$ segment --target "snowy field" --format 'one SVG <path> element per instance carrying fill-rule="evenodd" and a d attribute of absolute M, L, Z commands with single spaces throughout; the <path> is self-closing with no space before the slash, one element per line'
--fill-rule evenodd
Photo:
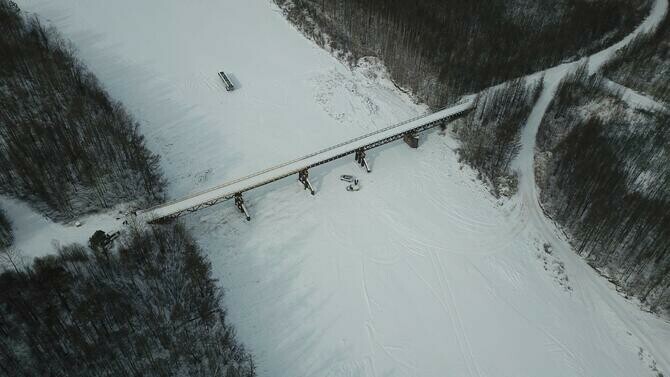
<path fill-rule="evenodd" d="M 656 376 L 655 367 L 670 375 L 670 325 L 638 309 L 565 247 L 564 238 L 537 212 L 533 179 L 522 180 L 521 194 L 503 204 L 495 201 L 468 168 L 461 167 L 454 152 L 458 143 L 433 131 L 422 137 L 420 149 L 413 151 L 400 142 L 369 152 L 373 174 L 365 174 L 350 160 L 339 160 L 309 172 L 318 193 L 312 198 L 297 181 L 287 179 L 246 194 L 253 221 L 247 224 L 230 202 L 190 216 L 185 220 L 208 253 L 225 292 L 230 318 L 240 338 L 255 355 L 260 376 L 604 376 Z M 138 119 L 152 149 L 161 154 L 172 198 L 207 188 L 422 113 L 426 110 L 392 87 L 378 66 L 368 63 L 352 72 L 296 32 L 269 0 L 134 1 L 70 0 L 19 0 L 20 7 L 44 17 L 73 42 L 80 55 L 114 97 L 122 101 Z M 535 128 L 529 127 L 518 169 L 523 173 L 531 165 Z M 546 89 L 528 123 L 536 127 L 555 88 L 554 83 Z M 347 193 L 339 174 L 357 174 L 361 179 L 362 191 Z M 239 90 L 227 94 L 215 71 L 228 71 Z M 659 21 L 668 1 L 659 0 L 652 21 Z M 549 72 L 552 84 L 568 69 Z"/>
<path fill-rule="evenodd" d="M 35 257 L 41 257 L 53 253 L 56 246 L 74 243 L 87 244 L 90 237 L 97 229 L 112 233 L 122 228 L 124 219 L 123 215 L 117 210 L 112 210 L 106 213 L 96 214 L 78 219 L 79 227 L 75 223 L 65 224 L 55 223 L 45 216 L 37 212 L 26 203 L 21 201 L 0 195 L 0 208 L 4 209 L 8 218 L 11 222 L 14 235 L 14 241 L 11 248 L 19 252 L 23 263 L 30 265 Z"/>

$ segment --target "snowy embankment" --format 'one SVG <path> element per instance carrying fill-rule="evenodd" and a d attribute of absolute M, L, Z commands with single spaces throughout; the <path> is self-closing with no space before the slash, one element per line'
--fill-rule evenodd
<path fill-rule="evenodd" d="M 651 111 L 659 111 L 668 112 L 668 108 L 663 104 L 659 102 L 647 95 L 636 91 L 604 77 L 603 82 L 603 88 L 610 93 L 620 98 L 632 108 Z"/>
<path fill-rule="evenodd" d="M 373 174 L 364 174 L 353 161 L 339 160 L 309 172 L 318 194 L 312 198 L 297 182 L 287 179 L 249 193 L 246 199 L 255 220 L 248 224 L 231 205 L 223 204 L 185 218 L 187 224 L 208 252 L 226 294 L 229 316 L 243 342 L 255 353 L 260 376 L 281 376 L 653 376 L 652 364 L 669 374 L 670 325 L 636 309 L 570 251 L 538 208 L 532 172 L 534 134 L 558 79 L 571 64 L 546 73 L 548 84 L 527 126 L 519 162 L 522 180 L 521 194 L 507 202 L 496 202 L 476 179 L 476 174 L 457 162 L 455 139 L 432 132 L 422 136 L 419 150 L 411 150 L 400 142 L 370 152 Z M 197 191 L 418 115 L 425 110 L 393 87 L 377 66 L 369 64 L 352 72 L 297 33 L 270 2 L 264 0 L 142 1 L 21 0 L 18 5 L 46 17 L 77 46 L 83 59 L 115 98 L 122 100 L 139 120 L 151 148 L 162 155 L 171 198 Z M 347 193 L 338 177 L 346 173 L 361 177 L 362 191 Z M 224 68 L 240 90 L 227 94 L 215 73 Z M 657 22 L 668 2 L 659 0 L 649 23 Z"/>
<path fill-rule="evenodd" d="M 618 294 L 613 294 L 614 287 L 601 277 L 582 260 L 576 256 L 566 237 L 544 213 L 540 205 L 538 189 L 535 181 L 534 162 L 536 139 L 538 129 L 561 80 L 566 74 L 577 69 L 583 60 L 548 70 L 544 73 L 544 88 L 522 134 L 522 148 L 515 165 L 520 177 L 519 192 L 522 202 L 520 217 L 527 219 L 542 236 L 556 250 L 555 254 L 565 260 L 565 268 L 579 276 L 579 289 L 590 310 L 594 312 L 605 313 L 612 325 L 625 330 L 638 345 L 640 358 L 648 358 L 652 370 L 657 369 L 666 374 L 670 373 L 670 343 L 668 323 L 649 315 L 642 315 L 636 303 L 626 300 Z M 668 14 L 668 0 L 656 0 L 648 17 L 637 29 L 623 40 L 607 49 L 595 54 L 588 59 L 589 73 L 594 74 L 619 50 L 641 33 L 651 32 Z M 629 93 L 622 93 L 622 98 L 635 107 L 644 107 L 649 110 L 657 110 L 662 109 L 644 97 Z"/>
<path fill-rule="evenodd" d="M 84 217 L 78 220 L 80 226 L 76 226 L 74 222 L 69 224 L 62 224 L 56 223 L 34 210 L 26 203 L 18 200 L 0 196 L 0 207 L 4 209 L 11 222 L 14 235 L 14 241 L 11 247 L 23 259 L 24 263 L 30 264 L 33 258 L 45 256 L 54 252 L 54 245 L 67 245 L 73 243 L 87 244 L 90 237 L 97 230 L 104 230 L 110 234 L 122 228 L 123 216 L 114 211 Z"/>

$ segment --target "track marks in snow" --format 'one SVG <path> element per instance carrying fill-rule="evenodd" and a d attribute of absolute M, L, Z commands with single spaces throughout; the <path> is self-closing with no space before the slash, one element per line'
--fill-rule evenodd
<path fill-rule="evenodd" d="M 379 113 L 379 107 L 371 97 L 364 93 L 365 89 L 360 87 L 358 83 L 336 70 L 333 70 L 327 73 L 315 76 L 313 80 L 315 84 L 315 100 L 331 118 L 335 119 L 338 123 L 347 123 L 352 125 L 357 121 L 357 117 L 363 114 L 367 117 L 373 117 Z M 351 114 L 358 115 L 352 119 Z M 365 130 L 370 131 L 369 127 Z"/>
<path fill-rule="evenodd" d="M 625 358 L 627 350 L 614 343 L 606 356 L 589 348 L 609 347 L 615 337 L 608 327 L 575 318 L 571 301 L 599 302 L 599 291 L 573 277 L 583 272 L 568 266 L 576 290 L 587 293 L 568 296 L 533 275 L 539 265 L 534 259 L 530 236 L 532 209 L 517 202 L 496 203 L 467 167 L 461 170 L 453 151 L 455 140 L 427 132 L 418 150 L 409 151 L 401 142 L 371 151 L 374 174 L 362 174 L 352 162 L 335 162 L 313 172 L 320 193 L 309 198 L 295 181 L 277 182 L 271 190 L 257 189 L 246 195 L 254 220 L 247 224 L 229 203 L 201 212 L 186 220 L 204 249 L 209 250 L 215 273 L 225 287 L 229 316 L 243 342 L 256 353 L 260 376 L 441 376 L 447 374 L 459 376 L 528 375 L 529 369 L 546 376 L 592 376 L 606 357 L 625 360 L 610 375 L 639 375 Z M 173 197 L 195 189 L 195 173 L 213 169 L 206 180 L 222 181 L 316 149 L 334 138 L 341 139 L 407 119 L 425 111 L 372 76 L 363 80 L 297 34 L 266 0 L 206 0 L 187 4 L 178 0 L 161 1 L 161 12 L 184 22 L 178 26 L 157 14 L 145 22 L 155 5 L 137 5 L 131 1 L 21 0 L 27 8 L 63 8 L 71 17 L 57 25 L 79 45 L 83 57 L 115 97 L 123 100 L 142 122 L 142 130 L 154 150 L 162 154 Z M 508 262 L 486 282 L 469 267 L 490 259 Z M 230 93 L 223 91 L 215 67 L 239 74 L 241 90 Z M 362 177 L 363 191 L 347 194 L 336 175 L 353 172 Z M 147 42 L 149 38 L 193 53 L 184 59 Z M 597 327 L 604 341 L 590 341 L 580 347 L 580 330 L 591 336 L 590 327 Z M 331 80 L 340 74 L 356 85 L 336 83 L 322 91 L 319 80 Z M 611 324 L 620 333 L 623 327 L 612 309 Z M 327 112 L 344 113 L 345 123 L 336 122 Z M 101 34 L 97 41 L 82 41 L 81 35 Z M 237 15 L 221 24 L 220 15 L 233 11 Z M 547 313 L 544 299 L 552 302 L 555 313 Z M 251 24 L 258 26 L 248 33 L 235 33 Z M 498 327 L 498 320 L 513 325 L 513 329 Z M 326 111 L 316 99 L 323 92 Z M 135 30 L 123 27 L 131 17 Z M 598 307 L 586 310 L 597 319 Z M 202 38 L 192 39 L 193 30 L 201 32 Z M 659 352 L 640 343 L 651 355 Z M 525 363 L 521 370 L 508 361 Z M 558 368 L 543 371 L 547 363 Z"/>
<path fill-rule="evenodd" d="M 404 351 L 404 347 L 395 345 L 386 345 L 380 339 L 375 323 L 375 307 L 378 311 L 382 310 L 380 306 L 371 295 L 367 282 L 368 276 L 366 272 L 366 260 L 372 259 L 362 254 L 361 259 L 361 290 L 364 302 L 365 302 L 368 319 L 365 324 L 367 334 L 370 357 L 370 365 L 374 376 L 378 376 L 376 364 L 376 351 L 379 350 L 390 360 L 415 374 L 418 370 L 418 366 L 397 356 L 393 353 Z M 382 266 L 387 266 L 389 263 L 383 263 Z"/>
<path fill-rule="evenodd" d="M 389 163 L 395 170 L 392 176 L 379 178 L 371 190 L 387 190 L 388 196 L 371 198 L 370 207 L 381 209 L 376 221 L 382 226 L 391 230 L 390 234 L 403 235 L 399 242 L 404 246 L 404 250 L 419 255 L 424 255 L 423 249 L 441 249 L 451 253 L 465 255 L 491 255 L 508 250 L 527 226 L 527 222 L 508 221 L 514 214 L 514 209 L 500 208 L 492 208 L 489 193 L 478 184 L 462 178 L 462 172 L 454 172 L 458 167 L 455 155 L 444 147 L 442 136 L 430 135 L 420 150 L 414 151 L 408 165 L 414 167 L 407 171 L 397 171 L 395 160 Z M 460 191 L 475 192 L 482 197 L 482 205 L 454 199 L 460 197 Z M 416 207 L 409 213 L 396 210 L 397 201 L 406 201 Z M 423 217 L 440 218 L 439 222 L 431 224 L 429 228 L 425 228 Z M 399 179 L 415 187 L 408 189 L 406 185 L 395 184 Z M 416 200 L 414 194 L 421 193 L 421 198 Z M 445 244 L 445 235 L 450 241 Z M 471 191 L 471 185 L 477 188 Z M 385 156 L 385 163 L 390 156 Z"/>
<path fill-rule="evenodd" d="M 481 371 L 472 351 L 472 347 L 467 332 L 464 327 L 462 319 L 459 313 L 458 308 L 455 302 L 454 296 L 450 286 L 448 275 L 441 261 L 439 253 L 433 253 L 434 263 L 437 269 L 438 281 L 441 281 L 442 287 L 446 290 L 447 302 L 450 307 L 452 313 L 452 322 L 455 322 L 455 325 L 461 346 L 462 352 L 466 354 L 466 362 L 470 371 L 470 375 L 475 375 L 478 377 L 482 377 Z M 463 352 L 463 347 L 465 347 L 465 351 Z"/>
<path fill-rule="evenodd" d="M 645 330 L 640 328 L 637 324 L 637 318 L 631 315 L 630 308 L 623 308 L 618 297 L 611 297 L 617 293 L 606 285 L 598 275 L 582 260 L 574 253 L 568 241 L 560 233 L 556 225 L 546 217 L 540 205 L 538 191 L 535 180 L 534 167 L 535 148 L 537 131 L 560 81 L 568 72 L 577 68 L 578 62 L 570 63 L 546 71 L 544 88 L 529 118 L 522 135 L 522 146 L 521 151 L 515 163 L 520 173 L 519 196 L 528 213 L 524 216 L 532 220 L 533 227 L 560 252 L 571 270 L 579 272 L 578 279 L 582 279 L 579 289 L 585 295 L 591 295 L 584 300 L 592 298 L 604 301 L 621 322 L 635 330 L 635 334 L 644 344 L 658 355 L 663 355 L 655 343 L 645 335 Z M 617 44 L 594 55 L 590 58 L 589 65 L 590 72 L 594 73 L 620 49 L 629 43 L 635 35 L 649 31 L 659 24 L 666 15 L 668 8 L 668 0 L 655 0 L 650 16 L 632 33 Z M 660 362 L 667 373 L 670 369 L 670 361 L 666 358 Z M 597 292 L 597 299 L 593 294 Z"/>
<path fill-rule="evenodd" d="M 499 294 L 494 284 L 488 276 L 483 271 L 473 263 L 470 265 L 489 286 L 489 292 L 498 300 L 513 311 L 527 323 L 530 327 L 534 328 L 543 334 L 550 342 L 548 345 L 555 346 L 567 357 L 566 361 L 577 371 L 578 371 L 580 376 L 586 376 L 585 371 L 580 360 L 570 349 L 567 345 L 556 336 L 542 326 L 538 324 L 527 315 L 509 300 Z"/>
<path fill-rule="evenodd" d="M 446 272 L 441 264 L 438 254 L 440 252 L 433 250 L 429 250 L 428 255 L 433 274 L 437 283 L 437 287 L 432 284 L 427 277 L 423 276 L 412 264 L 408 262 L 408 267 L 414 274 L 428 289 L 439 304 L 446 320 L 450 323 L 453 330 L 456 335 L 456 341 L 462 359 L 469 376 L 483 376 L 474 358 L 471 347 L 455 304 L 452 292 L 450 290 L 446 276 Z"/>

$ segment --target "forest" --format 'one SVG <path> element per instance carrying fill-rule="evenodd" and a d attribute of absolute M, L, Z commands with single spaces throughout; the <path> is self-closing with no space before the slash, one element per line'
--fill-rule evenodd
<path fill-rule="evenodd" d="M 103 230 L 94 233 L 88 245 L 44 246 L 50 255 L 28 263 L 12 246 L 11 222 L 0 208 L 0 376 L 204 376 L 249 377 L 255 375 L 255 367 L 250 355 L 236 339 L 233 328 L 227 323 L 222 301 L 223 293 L 212 278 L 211 265 L 185 229 L 177 223 L 149 229 L 130 225 L 121 231 L 121 237 L 111 243 Z M 123 204 L 144 205 L 162 199 L 164 182 L 160 172 L 159 158 L 148 150 L 136 124 L 120 103 L 113 101 L 55 31 L 44 27 L 37 18 L 26 19 L 15 4 L 7 0 L 0 0 L 0 193 L 30 202 L 37 211 L 59 222 L 75 218 L 84 213 Z"/>
<path fill-rule="evenodd" d="M 653 311 L 670 313 L 670 190 L 670 115 L 631 109 L 623 102 L 602 90 L 601 76 L 589 78 L 584 67 L 561 82 L 556 96 L 544 118 L 538 134 L 538 146 L 541 152 L 537 169 L 542 203 L 549 214 L 569 231 L 575 250 L 591 264 L 613 280 L 629 294 L 637 297 Z"/>
<path fill-rule="evenodd" d="M 399 0 L 275 0 L 292 23 L 318 44 L 336 53 L 352 65 L 363 56 L 375 56 L 382 59 L 398 86 L 409 89 L 422 101 L 433 107 L 440 107 L 465 93 L 475 93 L 484 88 L 582 56 L 610 44 L 633 29 L 642 18 L 650 3 L 644 0 L 546 0 L 531 2 L 524 0 L 475 0 L 466 2 L 454 0 L 421 0 L 410 2 Z"/>
<path fill-rule="evenodd" d="M 667 76 L 670 71 L 670 20 L 667 16 L 654 33 L 641 35 L 625 48 L 620 51 L 604 68 L 605 75 L 616 82 L 640 92 L 650 95 L 657 100 L 670 104 L 670 81 Z"/>
<path fill-rule="evenodd" d="M 9 269 L 0 275 L 0 374 L 10 376 L 160 376 L 245 377 L 254 375 L 254 365 L 248 353 L 236 340 L 234 332 L 226 322 L 226 312 L 221 309 L 222 293 L 211 276 L 211 265 L 188 234 L 179 224 L 151 230 L 131 229 L 116 248 L 71 245 L 59 248 L 57 254 L 36 260 L 28 269 Z"/>
<path fill-rule="evenodd" d="M 476 110 L 470 113 L 464 121 L 455 123 L 454 132 L 462 145 L 458 150 L 460 159 L 472 167 L 479 173 L 479 177 L 490 187 L 492 192 L 496 197 L 513 195 L 516 191 L 517 181 L 516 174 L 510 170 L 511 161 L 518 155 L 520 147 L 520 134 L 542 89 L 542 81 L 535 85 L 529 85 L 523 78 L 509 82 L 500 88 L 492 89 L 480 94 Z"/>
<path fill-rule="evenodd" d="M 55 220 L 70 220 L 85 213 L 133 201 L 142 204 L 152 203 L 162 198 L 163 184 L 159 168 L 159 158 L 148 150 L 135 122 L 120 104 L 110 99 L 94 77 L 75 56 L 69 46 L 54 30 L 46 28 L 37 18 L 25 19 L 15 4 L 7 0 L 0 0 L 0 110 L 0 193 L 27 201 L 40 211 Z"/>
<path fill-rule="evenodd" d="M 13 242 L 13 233 L 11 223 L 7 217 L 3 209 L 0 206 L 0 251 L 9 247 Z"/>

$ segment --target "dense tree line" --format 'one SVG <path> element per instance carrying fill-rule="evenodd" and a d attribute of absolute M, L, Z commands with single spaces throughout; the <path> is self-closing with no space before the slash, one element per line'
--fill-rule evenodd
<path fill-rule="evenodd" d="M 377 56 L 383 60 L 395 81 L 402 87 L 410 88 L 425 102 L 432 106 L 440 106 L 464 93 L 478 92 L 485 87 L 554 65 L 564 60 L 588 53 L 609 44 L 632 30 L 648 8 L 648 0 L 546 0 L 530 2 L 526 0 L 474 0 L 465 2 L 456 0 L 419 0 L 415 1 L 387 0 L 275 0 L 291 21 L 319 44 L 335 51 L 341 51 L 350 62 L 364 56 Z"/>
<path fill-rule="evenodd" d="M 87 247 L 79 245 L 59 247 L 56 255 L 38 259 L 28 266 L 18 250 L 0 247 L 0 312 L 0 376 L 208 376 L 243 377 L 256 375 L 251 357 L 236 340 L 222 307 L 222 293 L 211 276 L 211 266 L 184 228 L 174 225 L 149 230 L 132 228 L 114 245 L 103 231 L 95 232 Z M 160 199 L 163 186 L 158 158 L 148 151 L 135 123 L 118 102 L 113 102 L 55 32 L 44 28 L 36 18 L 25 20 L 15 4 L 7 0 L 0 0 L 0 192 L 30 201 L 41 212 L 58 219 L 73 217 L 88 211 L 131 201 L 140 205 Z M 0 210 L 0 243 L 11 239 L 8 220 Z"/>
<path fill-rule="evenodd" d="M 454 130 L 462 145 L 458 150 L 460 159 L 476 169 L 484 181 L 490 186 L 494 195 L 499 196 L 508 196 L 516 193 L 517 179 L 516 174 L 511 171 L 510 164 L 519 152 L 520 146 L 520 135 L 542 87 L 542 81 L 535 85 L 528 85 L 524 79 L 517 79 L 499 88 L 492 89 L 480 95 L 477 108 L 467 116 L 464 122 L 460 122 L 455 126 Z"/>
<path fill-rule="evenodd" d="M 604 94 L 598 77 L 588 78 L 583 68 L 561 84 L 556 97 L 544 119 L 538 134 L 538 145 L 543 154 L 538 182 L 542 189 L 541 200 L 550 214 L 570 232 L 576 250 L 594 266 L 604 270 L 629 293 L 638 297 L 653 309 L 661 311 L 670 311 L 670 121 L 669 115 L 633 111 L 617 99 Z"/>
<path fill-rule="evenodd" d="M 0 207 L 0 250 L 7 248 L 13 243 L 13 235 L 11 223 L 7 217 L 3 209 Z"/>
<path fill-rule="evenodd" d="M 0 375 L 15 376 L 205 376 L 247 377 L 255 374 L 250 356 L 236 340 L 233 332 L 226 322 L 226 313 L 221 308 L 222 293 L 216 286 L 211 274 L 211 266 L 194 242 L 180 225 L 150 230 L 132 230 L 115 249 L 98 245 L 93 249 L 78 245 L 60 247 L 57 255 L 35 260 L 31 268 L 11 269 L 0 275 Z"/>
<path fill-rule="evenodd" d="M 657 30 L 653 33 L 641 35 L 618 53 L 604 68 L 605 74 L 621 84 L 652 96 L 659 100 L 670 104 L 670 81 L 667 76 L 670 71 L 670 18 L 666 17 Z"/>
<path fill-rule="evenodd" d="M 25 19 L 15 4 L 7 0 L 0 0 L 0 193 L 27 200 L 52 218 L 61 219 L 71 218 L 83 213 L 129 201 L 151 202 L 160 199 L 163 185 L 159 170 L 159 159 L 147 149 L 134 121 L 119 103 L 113 101 L 54 31 L 44 27 L 37 18 Z"/>

